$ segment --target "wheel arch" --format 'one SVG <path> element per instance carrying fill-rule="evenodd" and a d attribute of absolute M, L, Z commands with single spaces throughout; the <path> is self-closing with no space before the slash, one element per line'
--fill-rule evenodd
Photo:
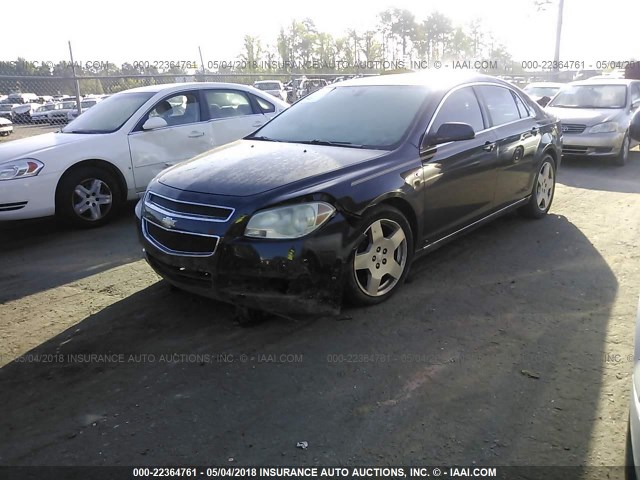
<path fill-rule="evenodd" d="M 411 228 L 414 242 L 414 245 L 417 245 L 419 234 L 419 225 L 416 213 L 413 207 L 409 201 L 401 196 L 397 195 L 391 195 L 379 199 L 373 204 L 368 207 L 365 211 L 375 207 L 387 205 L 399 210 L 406 218 Z"/>
<path fill-rule="evenodd" d="M 554 161 L 556 169 L 558 168 L 559 160 L 560 156 L 556 150 L 552 145 L 548 145 L 543 151 L 543 158 L 546 154 L 547 155 L 551 156 Z"/>
<path fill-rule="evenodd" d="M 68 167 L 60 177 L 56 186 L 56 198 L 58 195 L 59 189 L 63 179 L 70 173 L 78 168 L 87 167 L 93 167 L 102 169 L 107 171 L 114 175 L 117 180 L 119 189 L 120 201 L 124 202 L 127 198 L 128 187 L 127 182 L 121 170 L 111 162 L 99 159 L 88 159 L 75 163 Z"/>

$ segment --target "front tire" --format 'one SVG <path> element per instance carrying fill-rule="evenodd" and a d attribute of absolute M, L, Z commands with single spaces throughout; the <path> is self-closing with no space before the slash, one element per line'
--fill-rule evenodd
<path fill-rule="evenodd" d="M 543 218 L 548 212 L 551 206 L 555 192 L 556 176 L 555 161 L 548 153 L 544 157 L 535 179 L 533 188 L 529 202 L 517 211 L 527 218 L 538 219 Z"/>
<path fill-rule="evenodd" d="M 615 158 L 615 165 L 622 166 L 626 165 L 628 158 L 630 147 L 630 140 L 629 135 L 627 132 L 624 137 L 620 151 Z"/>
<path fill-rule="evenodd" d="M 119 185 L 115 176 L 107 170 L 99 167 L 88 166 L 76 168 L 63 175 L 56 192 L 56 215 L 67 223 L 77 227 L 86 228 L 99 227 L 109 222 L 116 214 L 122 202 Z"/>
<path fill-rule="evenodd" d="M 404 282 L 408 272 L 413 256 L 413 235 L 410 225 L 402 213 L 393 207 L 385 205 L 374 209 L 362 220 L 361 231 L 365 238 L 354 250 L 350 258 L 346 286 L 346 297 L 349 303 L 356 305 L 374 305 L 382 302 L 391 297 Z"/>

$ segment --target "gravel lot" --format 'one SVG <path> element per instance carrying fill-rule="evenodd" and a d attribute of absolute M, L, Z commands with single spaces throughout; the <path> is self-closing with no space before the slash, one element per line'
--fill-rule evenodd
<path fill-rule="evenodd" d="M 565 161 L 551 214 L 543 221 L 528 221 L 511 214 L 431 254 L 414 265 L 410 282 L 390 301 L 377 307 L 345 310 L 341 317 L 296 321 L 272 318 L 245 327 L 235 323 L 233 307 L 168 289 L 141 259 L 131 206 L 117 222 L 97 231 L 71 231 L 49 219 L 0 225 L 0 406 L 0 465 L 109 465 L 196 464 L 219 465 L 283 464 L 378 465 L 398 464 L 523 465 L 623 465 L 635 316 L 640 284 L 640 152 L 633 152 L 627 168 Z M 296 449 L 298 441 L 308 441 L 309 449 Z"/>
<path fill-rule="evenodd" d="M 47 124 L 35 125 L 14 125 L 14 129 L 13 133 L 8 136 L 0 136 L 0 144 L 10 141 L 28 137 L 44 133 L 54 132 L 60 129 L 63 125 L 52 126 Z"/>

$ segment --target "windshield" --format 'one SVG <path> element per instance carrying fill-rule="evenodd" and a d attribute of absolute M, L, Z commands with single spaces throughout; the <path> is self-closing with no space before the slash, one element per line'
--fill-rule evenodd
<path fill-rule="evenodd" d="M 354 86 L 326 88 L 318 91 L 302 100 L 275 118 L 252 136 L 269 140 L 296 143 L 331 143 L 371 148 L 390 149 L 400 142 L 413 123 L 414 119 L 428 96 L 423 86 Z"/>
<path fill-rule="evenodd" d="M 281 88 L 279 84 L 274 82 L 269 82 L 271 83 L 259 83 L 255 84 L 255 87 L 261 90 L 278 90 Z"/>
<path fill-rule="evenodd" d="M 560 89 L 560 87 L 524 87 L 524 91 L 531 96 L 544 97 L 553 97 Z"/>
<path fill-rule="evenodd" d="M 148 92 L 137 92 L 135 93 L 121 93 L 110 97 L 98 103 L 95 107 L 89 109 L 68 125 L 62 129 L 62 133 L 109 133 L 117 130 L 145 103 L 155 94 Z"/>
<path fill-rule="evenodd" d="M 577 108 L 601 108 L 618 109 L 623 108 L 626 104 L 626 85 L 599 85 L 569 85 L 562 90 L 553 100 L 548 106 L 554 107 Z"/>
<path fill-rule="evenodd" d="M 53 110 L 57 107 L 56 106 L 55 104 L 49 104 L 38 108 L 37 111 L 48 111 Z"/>
<path fill-rule="evenodd" d="M 81 104 L 81 108 L 88 108 L 93 106 L 96 105 L 97 102 L 95 101 L 82 101 Z"/>
<path fill-rule="evenodd" d="M 76 102 L 63 102 L 61 108 L 64 109 L 71 109 L 75 108 L 76 104 Z"/>
<path fill-rule="evenodd" d="M 8 111 L 12 110 L 13 106 L 12 104 L 0 104 L 0 111 Z"/>

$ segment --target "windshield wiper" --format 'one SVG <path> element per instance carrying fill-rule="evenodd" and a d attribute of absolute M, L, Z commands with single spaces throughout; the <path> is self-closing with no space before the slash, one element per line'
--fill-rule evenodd
<path fill-rule="evenodd" d="M 316 139 L 312 140 L 295 142 L 297 143 L 317 145 L 336 146 L 346 147 L 353 148 L 364 148 L 364 145 L 351 143 L 352 142 L 341 141 L 337 141 L 319 140 Z"/>
<path fill-rule="evenodd" d="M 63 133 L 82 134 L 98 134 L 107 133 L 106 131 L 102 130 L 92 130 L 88 129 L 84 130 L 81 129 L 77 130 L 70 130 L 66 131 L 62 130 L 61 132 Z"/>
<path fill-rule="evenodd" d="M 282 140 L 280 140 L 265 136 L 249 136 L 244 139 L 249 140 L 258 140 L 265 141 L 278 142 L 282 142 Z"/>

